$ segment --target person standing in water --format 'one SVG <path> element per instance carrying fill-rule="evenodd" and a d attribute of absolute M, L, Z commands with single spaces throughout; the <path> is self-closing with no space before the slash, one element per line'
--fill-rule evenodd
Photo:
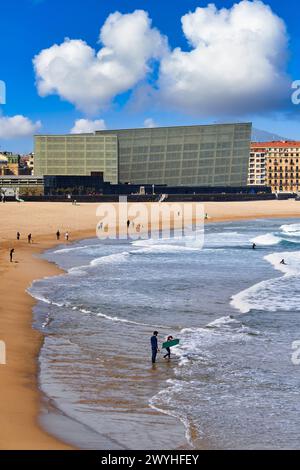
<path fill-rule="evenodd" d="M 171 351 L 170 347 L 168 347 L 166 348 L 167 354 L 164 355 L 165 360 L 166 358 L 170 359 L 171 355 Z M 167 343 L 168 342 L 173 340 L 173 336 L 168 336 L 166 339 Z"/>
<path fill-rule="evenodd" d="M 158 350 L 158 341 L 157 337 L 158 333 L 159 332 L 155 331 L 154 330 L 153 335 L 151 338 L 152 357 L 152 363 L 154 364 L 156 362 L 156 358 Z"/>
<path fill-rule="evenodd" d="M 256 245 L 257 244 L 253 243 L 252 248 L 254 251 L 256 249 Z"/>

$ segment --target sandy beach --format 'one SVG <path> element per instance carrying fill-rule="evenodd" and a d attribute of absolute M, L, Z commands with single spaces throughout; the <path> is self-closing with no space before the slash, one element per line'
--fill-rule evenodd
<path fill-rule="evenodd" d="M 32 310 L 35 300 L 25 292 L 33 280 L 58 274 L 59 270 L 56 266 L 40 259 L 38 255 L 45 250 L 57 244 L 55 233 L 59 229 L 63 237 L 60 243 L 64 243 L 63 235 L 67 230 L 70 234 L 70 242 L 95 236 L 95 228 L 97 223 L 96 210 L 99 204 L 82 204 L 74 206 L 69 203 L 7 203 L 0 206 L 1 221 L 0 232 L 0 263 L 1 285 L 0 322 L 0 339 L 6 343 L 7 365 L 0 365 L 0 421 L 1 425 L 0 438 L 0 449 L 70 449 L 70 447 L 49 435 L 39 426 L 38 419 L 41 402 L 41 395 L 38 388 L 38 356 L 43 337 L 32 328 Z M 208 214 L 209 222 L 216 222 L 262 218 L 283 218 L 300 216 L 300 204 L 294 200 L 282 201 L 243 202 L 213 202 L 205 203 L 204 211 Z M 15 248 L 14 263 L 9 263 L 9 252 L 10 248 Z M 27 241 L 27 233 L 32 233 L 33 243 L 29 245 Z M 21 241 L 16 240 L 17 231 L 21 232 Z"/>

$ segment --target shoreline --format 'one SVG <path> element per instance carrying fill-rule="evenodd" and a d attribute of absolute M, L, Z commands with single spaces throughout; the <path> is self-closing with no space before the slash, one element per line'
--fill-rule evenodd
<path fill-rule="evenodd" d="M 26 291 L 34 280 L 61 274 L 65 272 L 53 263 L 48 262 L 38 257 L 45 251 L 63 243 L 56 240 L 54 234 L 58 228 L 71 234 L 70 243 L 95 236 L 95 208 L 98 204 L 75 206 L 63 205 L 56 215 L 55 203 L 27 203 L 20 205 L 11 202 L 5 208 L 3 219 L 7 216 L 9 220 L 5 227 L 0 229 L 0 272 L 1 276 L 0 339 L 6 343 L 7 365 L 0 365 L 0 378 L 1 382 L 0 393 L 0 421 L 1 425 L 0 446 L 2 450 L 40 450 L 45 449 L 70 450 L 75 448 L 48 434 L 41 426 L 39 420 L 43 395 L 39 388 L 38 377 L 39 366 L 38 361 L 39 353 L 43 343 L 43 335 L 32 328 L 33 319 L 32 311 L 36 302 Z M 254 220 L 253 219 L 300 218 L 300 204 L 298 210 L 296 201 L 269 201 L 265 203 L 260 201 L 253 203 L 204 203 L 209 217 L 207 223 Z M 34 243 L 29 246 L 26 240 L 18 242 L 14 239 L 16 231 L 20 230 L 24 238 L 25 228 L 29 219 L 32 230 Z M 9 264 L 8 253 L 11 247 L 16 247 L 15 262 Z M 42 205 L 44 212 L 39 219 L 31 209 Z M 78 216 L 78 211 L 89 205 L 88 214 Z M 251 209 L 241 215 L 241 204 Z M 26 217 L 23 221 L 14 217 L 18 213 Z M 16 210 L 13 218 L 9 210 L 13 206 Z M 57 216 L 54 223 L 49 223 L 50 217 Z M 49 214 L 49 204 L 53 207 L 53 214 Z M 267 210 L 277 205 L 276 210 Z M 239 214 L 234 213 L 237 209 Z"/>
<path fill-rule="evenodd" d="M 59 244 L 48 237 L 38 238 L 29 248 L 26 242 L 21 242 L 16 253 L 16 261 L 9 270 L 10 262 L 3 259 L 5 252 L 6 258 L 10 243 L 1 244 L 0 252 L 1 266 L 0 272 L 2 281 L 8 292 L 5 299 L 1 295 L 1 304 L 0 313 L 1 317 L 0 338 L 6 345 L 6 355 L 7 365 L 0 365 L 0 378 L 2 386 L 0 393 L 0 420 L 1 428 L 6 432 L 0 434 L 0 450 L 69 450 L 73 448 L 52 436 L 41 428 L 39 422 L 40 412 L 44 395 L 42 393 L 39 386 L 39 366 L 38 359 L 44 338 L 42 334 L 33 328 L 33 309 L 37 302 L 27 291 L 34 280 L 62 274 L 62 270 L 56 265 L 40 258 L 41 253 Z M 90 237 L 93 233 L 84 231 L 75 235 L 73 241 Z"/>

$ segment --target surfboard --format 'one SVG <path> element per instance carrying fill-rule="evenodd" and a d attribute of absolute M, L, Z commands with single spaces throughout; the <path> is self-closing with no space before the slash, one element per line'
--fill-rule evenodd
<path fill-rule="evenodd" d="M 163 343 L 162 347 L 163 349 L 174 346 L 178 345 L 180 342 L 180 340 L 178 339 L 173 339 L 175 340 L 168 341 Z"/>

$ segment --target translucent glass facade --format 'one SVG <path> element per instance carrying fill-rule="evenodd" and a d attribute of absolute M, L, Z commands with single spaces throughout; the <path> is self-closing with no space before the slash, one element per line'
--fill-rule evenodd
<path fill-rule="evenodd" d="M 96 135 L 113 133 L 118 136 L 119 156 L 119 179 L 121 183 L 144 184 L 192 185 L 215 186 L 242 186 L 247 184 L 248 167 L 251 133 L 251 123 L 233 124 L 158 128 L 105 131 L 97 131 Z"/>
<path fill-rule="evenodd" d="M 90 175 L 93 171 L 103 172 L 105 181 L 113 183 L 118 183 L 118 149 L 117 136 L 113 135 L 79 134 L 81 135 L 63 135 L 35 136 L 35 161 L 34 172 L 35 176 L 54 175 Z"/>
<path fill-rule="evenodd" d="M 84 135 L 50 136 L 36 136 L 35 175 L 89 175 L 91 171 L 104 171 L 104 181 L 138 184 L 166 184 L 174 186 L 183 185 L 224 186 L 242 186 L 247 184 L 248 168 L 250 149 L 251 123 L 234 124 L 137 129 L 104 131 L 98 131 L 94 134 Z"/>

